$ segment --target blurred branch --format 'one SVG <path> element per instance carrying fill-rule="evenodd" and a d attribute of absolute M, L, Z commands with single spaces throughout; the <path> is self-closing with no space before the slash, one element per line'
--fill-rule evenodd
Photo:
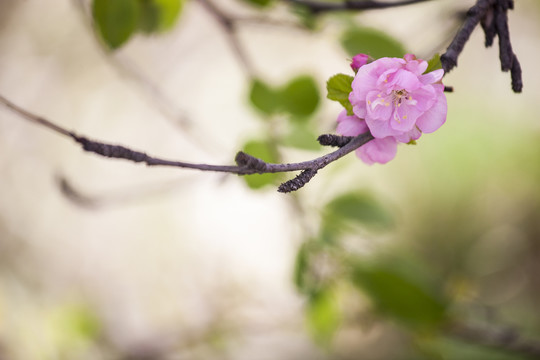
<path fill-rule="evenodd" d="M 236 25 L 237 21 L 225 13 L 210 0 L 198 0 L 205 10 L 215 19 L 217 23 L 222 29 L 232 50 L 237 58 L 244 67 L 249 76 L 254 76 L 254 68 L 244 50 L 238 37 L 237 29 Z"/>
<path fill-rule="evenodd" d="M 184 131 L 189 131 L 191 124 L 184 111 L 179 108 L 165 93 L 138 68 L 132 63 L 117 56 L 113 56 L 103 47 L 103 43 L 96 38 L 99 47 L 107 62 L 114 67 L 119 74 L 135 82 L 143 92 L 147 99 L 162 115 Z M 79 10 L 92 35 L 94 33 L 92 16 L 86 4 L 85 0 L 72 0 Z"/>
<path fill-rule="evenodd" d="M 516 330 L 511 328 L 501 329 L 490 329 L 475 327 L 468 325 L 456 325 L 450 331 L 450 335 L 460 340 L 484 346 L 535 358 L 540 358 L 540 341 L 536 341 L 528 339 L 524 339 Z"/>
<path fill-rule="evenodd" d="M 280 186 L 280 192 L 289 192 L 297 190 L 308 182 L 320 169 L 337 160 L 373 139 L 371 133 L 365 133 L 351 139 L 347 144 L 335 151 L 320 157 L 303 162 L 278 164 L 268 163 L 243 152 L 238 152 L 235 158 L 237 165 L 217 165 L 190 163 L 189 162 L 169 160 L 151 156 L 143 152 L 138 151 L 119 145 L 109 144 L 89 139 L 66 129 L 44 118 L 23 109 L 0 95 L 0 103 L 22 117 L 34 123 L 47 128 L 59 134 L 70 138 L 81 145 L 84 151 L 91 152 L 107 158 L 125 159 L 137 163 L 143 163 L 149 166 L 163 166 L 194 169 L 205 171 L 229 173 L 240 175 L 288 172 L 305 170 L 287 186 L 288 182 Z"/>
<path fill-rule="evenodd" d="M 82 191 L 63 175 L 58 175 L 54 178 L 62 194 L 69 200 L 79 206 L 89 209 L 94 209 L 119 205 L 123 205 L 147 199 L 151 199 L 164 194 L 168 194 L 175 190 L 182 188 L 184 189 L 187 185 L 186 178 L 182 178 L 154 184 L 147 184 L 129 187 L 124 187 L 120 189 L 112 190 L 95 195 L 90 195 Z"/>
<path fill-rule="evenodd" d="M 409 5 L 429 1 L 431 0 L 407 0 L 396 2 L 383 2 L 366 0 L 368 1 L 355 1 L 347 0 L 343 2 L 326 2 L 310 0 L 282 0 L 285 2 L 306 7 L 310 11 L 313 13 L 318 13 L 334 11 L 361 10 L 381 9 Z"/>
<path fill-rule="evenodd" d="M 457 60 L 470 36 L 476 27 L 480 22 L 485 34 L 485 47 L 492 46 L 495 35 L 499 37 L 499 55 L 502 71 L 511 71 L 512 87 L 513 91 L 517 93 L 521 92 L 523 87 L 521 67 L 516 55 L 514 53 L 510 41 L 508 25 L 508 17 L 507 13 L 509 9 L 513 9 L 514 5 L 513 0 L 477 0 L 476 4 L 468 10 L 465 22 L 454 38 L 441 58 L 443 68 L 447 73 L 457 65 Z"/>

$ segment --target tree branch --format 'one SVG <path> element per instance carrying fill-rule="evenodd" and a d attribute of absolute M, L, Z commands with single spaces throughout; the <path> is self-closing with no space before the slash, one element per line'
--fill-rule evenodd
<path fill-rule="evenodd" d="M 363 1 L 355 1 L 347 0 L 343 2 L 326 2 L 310 0 L 284 0 L 285 2 L 306 7 L 310 11 L 315 14 L 324 12 L 354 10 L 361 10 L 382 9 L 401 6 L 409 5 L 429 1 L 431 0 L 405 0 L 398 2 L 383 2 L 367 0 Z"/>
<path fill-rule="evenodd" d="M 445 74 L 457 66 L 457 59 L 463 50 L 465 45 L 476 26 L 480 23 L 485 34 L 485 47 L 491 46 L 496 35 L 499 37 L 499 55 L 502 71 L 511 71 L 512 87 L 513 91 L 517 93 L 522 92 L 522 78 L 521 67 L 517 58 L 512 49 L 509 33 L 507 11 L 514 6 L 513 0 L 477 0 L 476 4 L 467 11 L 467 17 L 463 25 L 454 38 L 443 55 L 441 55 L 441 61 Z"/>
<path fill-rule="evenodd" d="M 169 160 L 151 156 L 143 152 L 137 151 L 121 145 L 109 144 L 87 138 L 64 128 L 44 118 L 27 111 L 0 95 L 0 102 L 15 113 L 34 123 L 45 127 L 61 135 L 71 138 L 82 146 L 83 150 L 97 154 L 104 157 L 122 159 L 137 163 L 144 163 L 148 166 L 163 166 L 194 169 L 205 171 L 229 173 L 242 175 L 287 172 L 307 170 L 296 183 L 297 186 L 280 188 L 281 192 L 295 191 L 307 183 L 315 174 L 319 170 L 349 153 L 373 139 L 372 135 L 368 132 L 354 137 L 339 149 L 320 157 L 303 162 L 278 164 L 268 163 L 243 152 L 238 152 L 235 159 L 238 165 L 215 165 Z"/>

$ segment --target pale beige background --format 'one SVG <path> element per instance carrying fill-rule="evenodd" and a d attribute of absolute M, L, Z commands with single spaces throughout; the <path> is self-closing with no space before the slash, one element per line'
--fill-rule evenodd
<path fill-rule="evenodd" d="M 70 141 L 0 108 L 0 255 L 6 269 L 0 283 L 0 338 L 17 359 L 56 359 L 63 340 L 54 316 L 65 306 L 82 302 L 92 307 L 103 321 L 106 332 L 118 349 L 150 345 L 166 348 L 185 343 L 176 358 L 227 358 L 242 359 L 315 358 L 324 356 L 303 330 L 302 298 L 296 294 L 291 281 L 294 254 L 305 233 L 305 226 L 314 228 L 316 220 L 309 212 L 315 212 L 320 201 L 354 183 L 373 189 L 398 202 L 405 197 L 399 185 L 400 176 L 411 177 L 410 170 L 421 173 L 424 159 L 441 143 L 460 143 L 462 131 L 509 128 L 540 132 L 537 108 L 540 97 L 540 76 L 538 71 L 540 8 L 534 0 L 518 1 L 510 19 L 513 45 L 524 70 L 524 94 L 511 94 L 509 74 L 500 73 L 496 47 L 485 50 L 481 32 L 476 30 L 459 61 L 459 67 L 444 79 L 457 91 L 448 95 L 449 111 L 448 123 L 416 147 L 400 147 L 397 160 L 386 166 L 367 167 L 351 156 L 326 170 L 335 176 L 318 175 L 300 194 L 308 205 L 308 218 L 300 221 L 287 196 L 272 190 L 251 192 L 238 177 L 173 169 L 150 169 L 127 162 L 107 160 L 85 153 Z M 215 23 L 194 0 L 187 5 L 177 27 L 170 33 L 153 37 L 138 36 L 114 55 L 104 55 L 75 1 L 4 0 L 0 5 L 0 93 L 25 108 L 89 137 L 127 145 L 165 158 L 221 164 L 230 163 L 243 142 L 264 130 L 258 117 L 248 106 L 246 77 Z M 278 85 L 297 72 L 313 72 L 323 89 L 325 79 L 335 73 L 348 71 L 347 57 L 336 43 L 339 27 L 329 19 L 326 31 L 312 35 L 295 29 L 245 25 L 240 35 L 256 70 L 267 80 Z M 404 42 L 412 52 L 426 56 L 439 47 L 453 23 L 440 20 L 446 10 L 469 6 L 473 1 L 437 1 L 404 9 L 364 13 L 357 18 L 361 24 L 383 28 Z M 149 196 L 109 203 L 94 209 L 81 208 L 62 196 L 54 179 L 61 173 L 86 195 L 130 197 L 136 189 L 158 189 Z M 340 107 L 323 100 L 318 115 L 329 132 Z M 224 327 L 230 335 L 223 346 L 207 347 L 208 329 Z M 159 87 L 160 96 L 118 69 L 128 66 Z M 286 160 L 300 160 L 315 156 L 311 153 L 291 152 Z M 228 0 L 218 4 L 249 15 L 247 10 Z M 178 125 L 179 118 L 190 123 L 188 133 Z M 87 359 L 100 357 L 96 352 Z"/>

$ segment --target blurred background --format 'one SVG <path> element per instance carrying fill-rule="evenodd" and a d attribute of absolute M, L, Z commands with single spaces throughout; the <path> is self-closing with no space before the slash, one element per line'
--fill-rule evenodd
<path fill-rule="evenodd" d="M 536 110 L 540 94 L 540 73 L 536 70 L 540 51 L 540 2 L 523 0 L 508 14 L 512 45 L 523 67 L 524 93 L 512 93 L 509 73 L 501 73 L 497 45 L 485 50 L 482 30 L 476 28 L 455 69 L 443 79 L 455 92 L 448 94 L 448 121 L 438 132 L 423 136 L 416 146 L 400 145 L 396 159 L 385 165 L 367 166 L 352 154 L 330 165 L 301 190 L 292 194 L 277 193 L 277 184 L 295 175 L 242 177 L 171 168 L 150 168 L 83 152 L 75 143 L 0 107 L 0 359 L 537 359 L 540 339 L 540 127 Z M 199 163 L 230 164 L 240 149 L 270 161 L 290 162 L 311 159 L 330 151 L 314 142 L 319 133 L 333 133 L 340 104 L 326 100 L 325 80 L 338 72 L 353 75 L 348 64 L 353 53 L 363 51 L 378 57 L 407 51 L 427 60 L 447 47 L 473 1 L 434 1 L 391 9 L 317 15 L 282 2 L 237 0 L 140 1 L 143 24 L 128 34 L 114 27 L 130 21 L 126 10 L 113 21 L 102 17 L 100 3 L 81 0 L 28 1 L 4 0 L 0 2 L 0 94 L 25 109 L 90 138 L 123 145 L 160 157 Z M 157 16 L 169 5 L 171 16 Z"/>

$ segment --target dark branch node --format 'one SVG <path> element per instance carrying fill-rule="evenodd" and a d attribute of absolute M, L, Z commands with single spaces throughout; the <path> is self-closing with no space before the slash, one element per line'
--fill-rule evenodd
<path fill-rule="evenodd" d="M 321 145 L 325 146 L 342 147 L 349 143 L 355 137 L 351 136 L 343 136 L 331 134 L 324 134 L 319 136 L 317 140 Z"/>
<path fill-rule="evenodd" d="M 444 92 L 454 92 L 454 88 L 451 86 L 444 86 Z"/>
<path fill-rule="evenodd" d="M 238 166 L 249 169 L 255 170 L 262 173 L 267 171 L 267 163 L 264 161 L 239 150 L 235 157 L 235 161 Z"/>
<path fill-rule="evenodd" d="M 521 66 L 515 54 L 514 55 L 511 71 L 512 88 L 514 92 L 519 93 L 521 92 L 523 87 Z"/>
<path fill-rule="evenodd" d="M 306 169 L 294 178 L 286 182 L 281 184 L 278 189 L 278 192 L 287 193 L 295 191 L 301 188 L 311 180 L 317 173 L 317 169 Z"/>
<path fill-rule="evenodd" d="M 79 136 L 73 135 L 74 140 L 81 144 L 85 151 L 92 152 L 101 155 L 105 157 L 125 159 L 130 160 L 134 162 L 147 162 L 150 158 L 144 153 L 140 152 L 129 149 L 123 146 L 106 144 L 89 140 L 88 138 Z"/>

